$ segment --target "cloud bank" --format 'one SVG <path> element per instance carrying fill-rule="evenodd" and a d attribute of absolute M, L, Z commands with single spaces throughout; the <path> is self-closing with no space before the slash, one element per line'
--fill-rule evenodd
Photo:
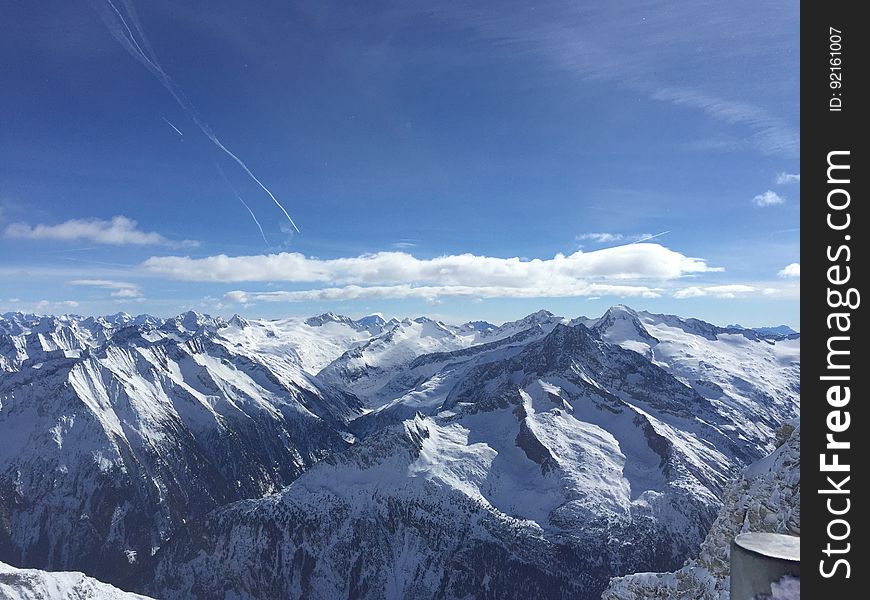
<path fill-rule="evenodd" d="M 255 291 L 233 290 L 224 295 L 225 300 L 246 304 L 254 302 L 289 302 L 372 299 L 421 299 L 433 301 L 441 297 L 493 298 L 574 297 L 612 295 L 626 297 L 658 297 L 663 291 L 661 283 L 686 276 L 722 271 L 700 258 L 689 257 L 654 243 L 639 243 L 589 252 L 578 251 L 570 255 L 559 254 L 549 259 L 502 258 L 467 254 L 420 258 L 404 252 L 382 252 L 346 258 L 323 259 L 292 253 L 229 257 L 225 255 L 196 258 L 181 256 L 151 257 L 141 267 L 152 274 L 185 281 L 206 282 L 279 282 L 317 285 L 314 289 L 279 291 Z"/>
<path fill-rule="evenodd" d="M 404 285 L 382 286 L 365 286 L 351 285 L 310 290 L 288 291 L 254 292 L 235 290 L 224 294 L 225 300 L 242 304 L 262 302 L 349 301 L 375 299 L 417 299 L 433 302 L 442 297 L 461 297 L 474 299 L 507 297 L 516 298 L 548 298 L 610 295 L 614 296 L 654 298 L 661 295 L 661 289 L 641 286 L 578 283 L 569 286 L 531 287 L 526 288 L 503 286 L 420 286 Z"/>
<path fill-rule="evenodd" d="M 274 282 L 317 283 L 333 285 L 410 285 L 529 288 L 547 288 L 572 286 L 589 279 L 624 280 L 669 280 L 692 274 L 722 271 L 708 265 L 703 259 L 689 257 L 655 243 L 641 243 L 589 252 L 579 251 L 567 256 L 559 254 L 550 259 L 501 258 L 469 254 L 447 255 L 423 260 L 404 252 L 382 252 L 346 258 L 322 259 L 291 253 L 231 257 L 224 255 L 196 258 L 178 256 L 152 257 L 142 263 L 142 268 L 151 273 L 185 281 L 220 282 Z"/>
<path fill-rule="evenodd" d="M 88 241 L 93 243 L 118 246 L 129 245 L 136 245 L 140 246 L 151 245 L 173 247 L 194 247 L 200 244 L 194 240 L 173 241 L 155 232 L 146 232 L 139 229 L 136 221 L 123 216 L 115 216 L 111 220 L 91 219 L 72 219 L 56 225 L 39 224 L 32 226 L 26 223 L 12 223 L 5 228 L 3 236 L 13 239 L 62 241 Z"/>

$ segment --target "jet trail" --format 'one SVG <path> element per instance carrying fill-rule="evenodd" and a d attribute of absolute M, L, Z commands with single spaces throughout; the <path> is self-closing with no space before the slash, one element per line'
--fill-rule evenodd
<path fill-rule="evenodd" d="M 183 137 L 184 135 L 178 128 L 167 119 L 165 117 L 161 117 L 165 122 L 181 136 Z"/>
<path fill-rule="evenodd" d="M 251 208 L 249 206 L 244 200 L 233 185 L 230 182 L 224 171 L 215 160 L 214 164 L 227 185 L 236 197 L 247 210 L 260 231 L 262 238 L 268 249 L 270 245 L 265 235 L 262 227 Z"/>
<path fill-rule="evenodd" d="M 149 70 L 167 90 L 205 136 L 219 149 L 238 164 L 245 172 L 270 198 L 282 212 L 296 232 L 300 231 L 288 212 L 271 191 L 250 169 L 243 160 L 225 146 L 172 79 L 164 71 L 150 45 L 130 0 L 122 0 L 127 18 L 122 13 L 111 0 L 105 0 L 105 4 L 100 0 L 90 0 L 91 5 L 100 16 L 112 35 L 127 52 Z M 138 36 L 133 34 L 134 28 Z M 132 23 L 132 29 L 127 19 Z"/>
<path fill-rule="evenodd" d="M 633 241 L 629 245 L 643 242 L 669 234 L 672 231 L 668 230 L 657 234 L 647 236 L 643 238 Z"/>

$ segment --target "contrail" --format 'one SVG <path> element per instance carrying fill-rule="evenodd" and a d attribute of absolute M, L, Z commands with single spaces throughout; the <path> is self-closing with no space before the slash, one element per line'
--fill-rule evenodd
<path fill-rule="evenodd" d="M 249 206 L 244 200 L 233 185 L 230 182 L 224 171 L 216 161 L 213 162 L 215 166 L 228 186 L 236 197 L 247 210 L 261 233 L 261 236 L 268 249 L 270 245 L 265 235 L 262 227 L 251 208 Z"/>
<path fill-rule="evenodd" d="M 244 161 L 226 147 L 196 110 L 180 89 L 162 68 L 152 49 L 130 0 L 122 0 L 128 20 L 134 25 L 132 29 L 122 13 L 111 0 L 107 0 L 105 5 L 99 0 L 90 0 L 91 5 L 100 16 L 113 36 L 127 52 L 147 68 L 169 92 L 184 111 L 211 142 L 239 165 L 245 172 L 270 198 L 283 213 L 295 231 L 299 233 L 300 231 L 287 211 L 271 191 L 250 169 Z M 133 32 L 135 28 L 138 38 Z"/>
<path fill-rule="evenodd" d="M 634 241 L 629 244 L 634 244 L 643 242 L 669 234 L 672 231 L 668 230 L 657 234 L 647 236 L 643 238 Z"/>
<path fill-rule="evenodd" d="M 178 128 L 167 119 L 165 117 L 161 117 L 165 122 L 181 136 L 183 137 L 184 135 Z"/>

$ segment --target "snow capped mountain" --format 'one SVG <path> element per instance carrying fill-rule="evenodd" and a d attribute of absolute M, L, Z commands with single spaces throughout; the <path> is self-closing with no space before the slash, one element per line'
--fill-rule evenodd
<path fill-rule="evenodd" d="M 785 421 L 799 416 L 800 336 L 767 336 L 748 329 L 721 328 L 699 320 L 634 311 L 624 306 L 610 308 L 592 327 L 603 339 L 642 354 L 692 388 L 715 406 L 717 411 L 734 423 L 726 431 L 755 446 L 759 454 L 771 451 L 776 428 Z"/>
<path fill-rule="evenodd" d="M 370 408 L 379 405 L 383 387 L 396 370 L 405 366 L 422 354 L 452 350 L 472 345 L 479 335 L 476 331 L 466 332 L 426 318 L 406 319 L 394 323 L 382 333 L 347 351 L 319 372 L 318 378 L 354 393 Z"/>
<path fill-rule="evenodd" d="M 599 597 L 611 576 L 640 571 L 677 569 L 698 547 L 714 521 L 724 487 L 742 467 L 773 449 L 776 428 L 799 413 L 799 335 L 781 336 L 615 307 L 597 319 L 566 319 L 543 310 L 500 327 L 478 321 L 456 326 L 423 317 L 399 320 L 373 315 L 356 320 L 329 312 L 309 319 L 221 319 L 190 312 L 168 319 L 116 315 L 98 318 L 6 315 L 0 325 L 0 558 L 18 566 L 75 570 L 163 598 L 318 598 Z"/>
<path fill-rule="evenodd" d="M 49 572 L 32 569 L 18 569 L 0 561 L 0 598 L 20 600 L 151 600 L 150 598 L 137 594 L 126 592 L 77 572 Z"/>

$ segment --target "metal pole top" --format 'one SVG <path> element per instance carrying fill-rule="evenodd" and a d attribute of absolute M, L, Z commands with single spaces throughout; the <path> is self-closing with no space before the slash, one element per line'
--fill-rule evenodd
<path fill-rule="evenodd" d="M 746 551 L 766 557 L 793 562 L 800 562 L 800 537 L 774 533 L 751 532 L 737 535 L 734 540 L 735 544 Z"/>

